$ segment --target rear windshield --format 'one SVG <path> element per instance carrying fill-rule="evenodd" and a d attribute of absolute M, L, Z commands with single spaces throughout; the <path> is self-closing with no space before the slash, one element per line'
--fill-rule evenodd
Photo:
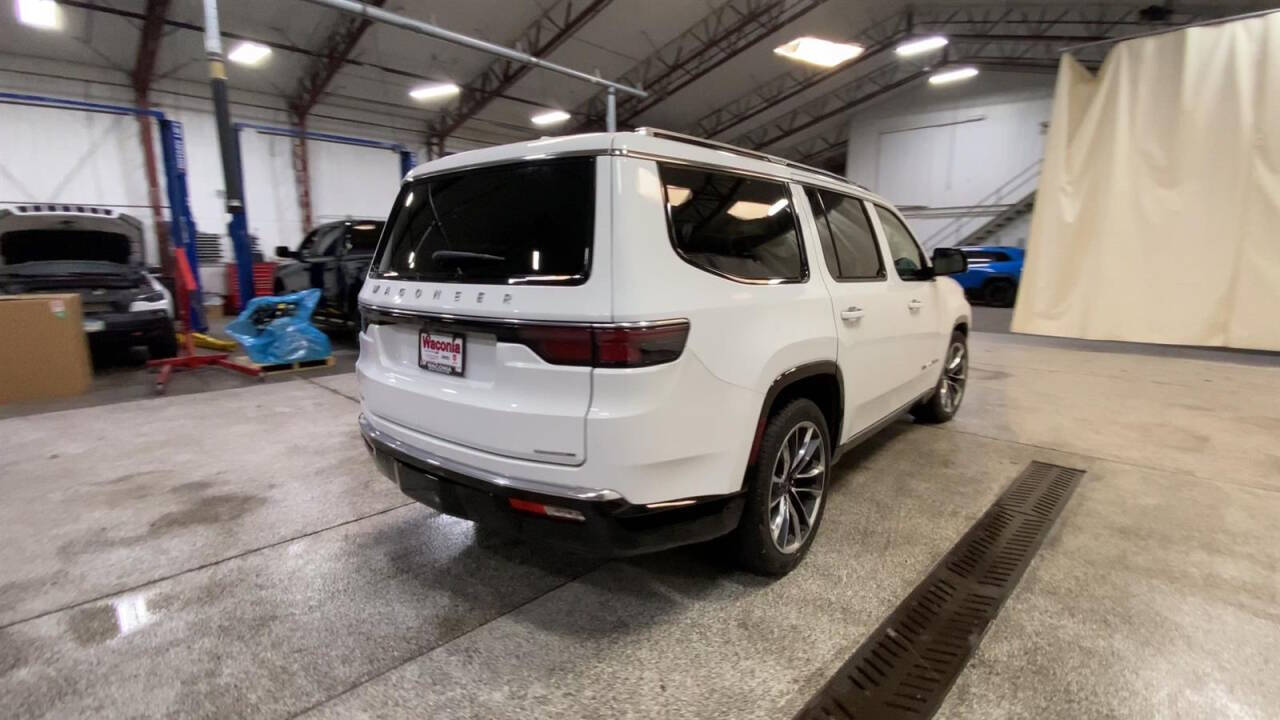
<path fill-rule="evenodd" d="M 373 277 L 450 282 L 512 284 L 578 284 L 587 280 L 594 223 L 594 158 L 586 157 L 479 168 L 424 178 L 405 185 L 388 220 L 389 230 L 373 262 Z"/>

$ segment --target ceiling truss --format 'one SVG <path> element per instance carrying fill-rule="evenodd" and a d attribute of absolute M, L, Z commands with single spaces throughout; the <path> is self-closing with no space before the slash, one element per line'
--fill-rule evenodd
<path fill-rule="evenodd" d="M 645 89 L 650 95 L 646 98 L 618 98 L 618 124 L 623 125 L 754 45 L 822 4 L 827 0 L 729 0 L 622 75 L 617 81 Z M 576 110 L 588 118 L 574 130 L 579 132 L 602 126 L 605 112 L 605 95 L 598 93 Z"/>
<path fill-rule="evenodd" d="M 291 112 L 299 123 L 304 121 L 343 65 L 347 62 L 360 40 L 373 22 L 364 18 L 342 16 L 335 27 L 328 36 L 328 41 L 310 62 L 293 95 L 287 102 Z M 387 0 L 365 0 L 368 4 L 378 7 L 383 6 Z"/>
<path fill-rule="evenodd" d="M 811 72 L 793 71 L 777 77 L 736 100 L 699 118 L 690 133 L 711 137 L 742 126 L 795 97 L 837 76 L 846 78 L 846 83 L 732 138 L 729 143 L 757 149 L 767 148 L 844 115 L 857 107 L 926 76 L 939 65 L 963 62 L 987 67 L 1028 71 L 1052 71 L 1057 65 L 1061 46 L 1109 38 L 1146 28 L 1173 27 L 1239 12 L 1239 7 L 1178 7 L 1175 13 L 1156 12 L 1148 5 L 1107 6 L 1076 4 L 1036 5 L 982 5 L 967 6 L 917 7 L 854 35 L 870 50 L 857 60 L 830 71 Z M 952 41 L 944 50 L 918 59 L 892 59 L 878 66 L 871 61 L 880 50 L 907 37 L 943 33 Z M 811 164 L 844 149 L 847 130 L 841 122 L 836 128 L 793 145 L 779 154 Z M 1088 65 L 1097 66 L 1105 55 L 1106 47 L 1085 48 L 1076 58 Z"/>
<path fill-rule="evenodd" d="M 445 112 L 428 124 L 428 141 L 438 149 L 442 149 L 444 140 L 483 109 L 493 99 L 505 93 L 515 83 L 532 70 L 532 66 L 501 58 L 494 61 L 463 90 L 457 106 Z M 610 0 L 562 0 L 541 16 L 526 30 L 514 44 L 517 49 L 536 57 L 544 57 L 560 46 L 610 4 Z"/>

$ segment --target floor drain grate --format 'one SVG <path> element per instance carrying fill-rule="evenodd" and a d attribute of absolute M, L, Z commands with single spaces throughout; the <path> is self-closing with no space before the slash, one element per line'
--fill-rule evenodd
<path fill-rule="evenodd" d="M 1085 471 L 1039 462 L 1032 462 L 923 580 L 858 649 L 796 717 L 803 720 L 863 718 L 928 718 L 935 712 L 1029 564 Z"/>

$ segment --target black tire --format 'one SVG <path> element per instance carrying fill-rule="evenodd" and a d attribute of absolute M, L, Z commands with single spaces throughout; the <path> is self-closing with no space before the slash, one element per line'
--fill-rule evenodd
<path fill-rule="evenodd" d="M 932 424 L 943 423 L 952 419 L 958 410 L 963 399 L 967 382 L 968 358 L 966 335 L 958 330 L 951 334 L 938 381 L 930 397 L 915 406 L 910 412 L 917 421 Z M 959 377 L 951 372 L 956 348 L 959 347 Z M 957 379 L 959 392 L 955 391 Z M 944 386 L 950 380 L 951 384 Z"/>
<path fill-rule="evenodd" d="M 1013 307 L 1017 294 L 1017 285 L 1013 280 L 1000 278 L 989 281 L 984 287 L 983 297 L 986 303 L 998 307 Z"/>
<path fill-rule="evenodd" d="M 178 343 L 175 331 L 171 324 L 165 332 L 157 335 L 151 339 L 147 346 L 148 352 L 151 359 L 158 359 L 175 357 L 178 353 Z"/>
<path fill-rule="evenodd" d="M 820 527 L 828 493 L 831 445 L 825 417 L 816 404 L 809 400 L 801 398 L 792 401 L 769 417 L 762 436 L 757 460 L 748 480 L 743 513 L 738 527 L 729 539 L 737 553 L 741 565 L 751 572 L 768 576 L 782 576 L 794 569 L 807 553 Z M 770 499 L 774 485 L 774 468 L 780 466 L 783 443 L 790 438 L 793 430 L 799 430 L 802 437 L 812 426 L 821 436 L 820 490 L 816 494 L 816 505 L 811 514 L 793 516 L 809 518 L 807 534 L 795 546 L 783 551 L 775 541 L 770 522 Z M 799 490 L 810 498 L 813 490 Z M 795 492 L 788 492 L 787 497 L 800 497 Z M 794 479 L 795 487 L 799 487 L 800 479 Z"/>

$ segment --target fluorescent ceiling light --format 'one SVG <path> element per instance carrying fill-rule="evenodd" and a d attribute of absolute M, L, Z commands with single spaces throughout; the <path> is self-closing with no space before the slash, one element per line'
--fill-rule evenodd
<path fill-rule="evenodd" d="M 895 53 L 901 57 L 906 57 L 918 55 L 944 47 L 948 44 L 948 38 L 941 36 L 930 36 L 909 41 L 900 45 L 895 49 Z"/>
<path fill-rule="evenodd" d="M 864 47 L 855 43 L 839 43 L 812 37 L 801 37 L 774 49 L 775 54 L 827 68 L 834 67 L 850 60 L 863 53 Z"/>
<path fill-rule="evenodd" d="M 418 86 L 409 91 L 410 97 L 416 100 L 427 100 L 457 95 L 460 91 L 460 87 L 452 83 L 431 83 Z"/>
<path fill-rule="evenodd" d="M 771 217 L 784 209 L 788 206 L 789 202 L 785 197 L 776 201 L 767 208 L 767 215 Z"/>
<path fill-rule="evenodd" d="M 929 83 L 935 85 L 951 83 L 971 78 L 979 74 L 978 69 L 973 67 L 962 67 L 936 73 L 929 77 Z"/>
<path fill-rule="evenodd" d="M 691 189 L 684 187 L 671 185 L 667 185 L 666 188 L 668 204 L 672 206 L 679 206 L 688 201 L 691 196 Z"/>
<path fill-rule="evenodd" d="M 535 125 L 542 126 L 556 124 L 568 120 L 571 116 L 569 113 L 558 110 L 554 110 L 532 115 L 531 120 Z"/>
<path fill-rule="evenodd" d="M 230 61 L 243 65 L 254 66 L 260 63 L 271 54 L 271 49 L 263 44 L 245 41 L 236 45 L 227 56 Z"/>
<path fill-rule="evenodd" d="M 61 24 L 61 15 L 60 8 L 54 0 L 17 0 L 17 15 L 20 22 L 29 26 L 44 29 L 58 29 Z"/>
<path fill-rule="evenodd" d="M 762 219 L 772 214 L 770 211 L 773 206 L 765 203 L 744 200 L 735 202 L 727 211 L 729 215 L 738 219 L 746 221 Z"/>

